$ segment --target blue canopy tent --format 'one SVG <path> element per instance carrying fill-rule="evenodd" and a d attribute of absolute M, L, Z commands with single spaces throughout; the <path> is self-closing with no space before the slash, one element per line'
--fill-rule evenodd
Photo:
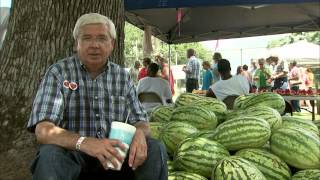
<path fill-rule="evenodd" d="M 285 33 L 298 32 L 316 31 L 320 30 L 320 0 L 125 0 L 125 10 L 126 20 L 132 24 L 142 29 L 147 25 L 152 26 L 152 35 L 170 44 L 184 43 L 191 42 L 209 40 L 234 38 Z M 180 23 L 179 23 L 176 16 L 180 16 Z"/>
<path fill-rule="evenodd" d="M 169 44 L 169 68 L 171 60 L 171 53 L 170 44 L 175 44 L 210 40 L 234 38 L 267 35 L 297 32 L 320 31 L 320 0 L 125 0 L 125 15 L 128 22 L 142 29 L 147 26 L 151 27 L 151 34 Z"/>

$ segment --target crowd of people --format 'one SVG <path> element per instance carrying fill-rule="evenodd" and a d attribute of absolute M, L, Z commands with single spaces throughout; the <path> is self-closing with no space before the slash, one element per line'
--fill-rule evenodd
<path fill-rule="evenodd" d="M 236 74 L 232 76 L 230 63 L 227 59 L 223 59 L 221 53 L 215 52 L 212 57 L 212 63 L 209 61 L 203 61 L 198 58 L 194 49 L 188 49 L 186 52 L 186 63 L 182 70 L 185 74 L 186 92 L 192 92 L 200 89 L 207 92 L 207 96 L 215 97 L 223 101 L 227 96 L 234 95 L 238 96 L 243 94 L 247 94 L 251 92 L 261 92 L 283 90 L 289 90 L 293 92 L 298 92 L 303 89 L 307 90 L 312 89 L 314 76 L 311 69 L 309 68 L 298 67 L 296 60 L 290 63 L 275 56 L 271 56 L 267 58 L 253 59 L 251 61 L 250 68 L 246 64 L 237 67 Z M 171 91 L 171 95 L 174 95 L 174 80 L 173 75 L 167 64 L 167 60 L 159 55 L 155 56 L 155 61 L 159 66 L 161 71 L 155 76 L 168 81 Z M 143 62 L 145 67 L 140 70 L 139 75 L 138 82 L 142 77 L 147 76 L 145 68 L 152 61 L 148 58 L 145 58 Z M 300 101 L 292 101 L 291 103 L 295 111 L 300 112 Z M 311 108 L 310 101 L 305 101 L 306 105 Z M 165 91 L 164 87 L 157 90 L 159 91 Z M 145 59 L 148 59 L 147 63 L 145 63 Z M 162 92 L 157 92 L 160 96 Z M 200 65 L 202 61 L 202 70 Z M 131 78 L 135 78 L 134 74 Z"/>

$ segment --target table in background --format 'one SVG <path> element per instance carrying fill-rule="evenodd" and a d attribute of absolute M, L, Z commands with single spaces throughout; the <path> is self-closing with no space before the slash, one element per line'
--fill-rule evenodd
<path fill-rule="evenodd" d="M 310 102 L 312 106 L 312 119 L 314 122 L 315 118 L 315 102 L 316 100 L 318 104 L 320 101 L 320 96 L 282 96 L 286 101 L 297 100 L 310 100 Z"/>

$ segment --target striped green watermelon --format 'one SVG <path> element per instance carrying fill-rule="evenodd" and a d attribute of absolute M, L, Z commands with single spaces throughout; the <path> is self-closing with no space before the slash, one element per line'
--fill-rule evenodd
<path fill-rule="evenodd" d="M 292 180 L 320 180 L 320 169 L 308 169 L 306 170 L 302 170 L 297 172 L 292 176 Z"/>
<path fill-rule="evenodd" d="M 235 99 L 233 109 L 235 110 L 242 109 L 243 105 L 244 106 L 243 104 L 247 103 L 248 100 L 253 96 L 255 96 L 255 94 L 251 93 L 246 95 L 241 95 L 239 96 Z"/>
<path fill-rule="evenodd" d="M 169 174 L 168 179 L 169 180 L 206 180 L 208 179 L 200 175 L 193 173 L 182 171 L 175 171 L 177 172 L 173 172 Z"/>
<path fill-rule="evenodd" d="M 185 171 L 193 173 L 196 173 L 205 177 L 210 177 L 212 173 L 212 169 L 217 162 L 223 158 L 229 156 L 229 153 L 226 148 L 221 145 L 221 144 L 211 140 L 204 138 L 188 138 L 180 143 L 174 156 L 174 165 L 176 169 Z"/>
<path fill-rule="evenodd" d="M 173 155 L 174 151 L 176 150 L 176 146 L 187 137 L 191 134 L 198 132 L 198 129 L 191 125 L 187 123 L 179 122 L 170 122 L 166 124 L 165 125 L 162 129 L 162 130 L 160 134 L 160 138 L 165 145 L 166 147 L 166 149 L 169 155 Z"/>
<path fill-rule="evenodd" d="M 201 130 L 203 131 L 199 131 L 195 133 L 190 135 L 190 136 L 187 137 L 189 138 L 193 138 L 200 137 L 210 139 L 212 139 L 214 134 L 214 130 Z"/>
<path fill-rule="evenodd" d="M 275 129 L 279 128 L 282 124 L 282 119 L 280 113 L 276 110 L 272 108 L 267 106 L 260 105 L 258 106 L 254 106 L 249 108 L 245 110 L 245 112 L 247 115 L 248 116 L 258 117 L 263 119 L 267 121 L 269 124 L 271 128 L 271 129 Z"/>
<path fill-rule="evenodd" d="M 161 130 L 164 125 L 164 123 L 158 122 L 149 122 L 150 130 L 150 136 L 155 139 L 159 139 L 160 134 Z"/>
<path fill-rule="evenodd" d="M 227 107 L 226 106 L 223 102 L 219 100 L 214 98 L 204 97 L 194 102 L 194 104 L 200 106 L 205 107 L 213 111 L 214 112 L 218 112 L 222 113 L 226 111 L 227 111 Z"/>
<path fill-rule="evenodd" d="M 303 169 L 320 168 L 320 141 L 319 137 L 317 137 L 312 133 L 300 128 L 287 128 L 283 127 L 285 128 L 280 128 L 273 132 L 271 136 L 270 141 L 271 151 L 282 159 L 288 164 L 299 169 Z"/>
<path fill-rule="evenodd" d="M 264 175 L 267 179 L 278 180 L 290 180 L 291 176 L 291 173 L 289 168 L 285 162 L 275 155 L 267 151 L 262 149 L 257 149 L 252 148 L 248 149 L 244 149 L 239 151 L 234 154 L 243 158 L 247 160 L 251 163 L 255 165 Z"/>
<path fill-rule="evenodd" d="M 213 135 L 213 139 L 225 146 L 229 150 L 239 150 L 245 148 L 255 148 L 262 147 L 268 140 L 271 134 L 270 125 L 264 120 L 260 118 L 252 117 L 241 117 L 226 121 L 218 126 L 215 130 Z"/>
<path fill-rule="evenodd" d="M 207 108 L 207 110 L 214 112 L 214 113 L 216 116 L 219 123 L 219 124 L 223 122 L 225 119 L 225 115 L 227 111 L 227 108 L 225 104 L 221 101 L 215 98 L 207 97 L 202 97 L 202 98 L 194 102 L 194 105 L 199 106 L 205 108 Z"/>
<path fill-rule="evenodd" d="M 262 173 L 260 172 L 258 168 L 248 161 L 238 156 L 231 156 L 223 159 L 216 165 L 213 171 L 213 173 L 211 177 L 212 180 L 266 180 L 266 179 Z"/>
<path fill-rule="evenodd" d="M 257 106 L 267 106 L 272 108 L 276 110 L 281 114 L 284 112 L 285 108 L 285 102 L 282 96 L 276 93 L 268 92 L 264 92 L 259 94 L 253 95 L 245 99 L 243 103 L 241 103 L 240 107 L 236 107 L 239 109 L 246 109 L 250 107 Z"/>
<path fill-rule="evenodd" d="M 167 160 L 167 164 L 168 172 L 169 174 L 175 170 L 173 165 L 173 161 L 169 160 Z"/>
<path fill-rule="evenodd" d="M 172 112 L 174 108 L 173 106 L 161 105 L 156 107 L 155 107 L 151 113 L 150 118 L 150 122 L 169 122 Z"/>
<path fill-rule="evenodd" d="M 188 105 L 189 105 L 202 98 L 200 95 L 189 93 L 181 93 L 177 98 L 175 102 L 175 107 L 183 106 Z"/>
<path fill-rule="evenodd" d="M 319 136 L 319 132 L 318 128 L 311 120 L 307 120 L 295 117 L 289 116 L 282 116 L 283 122 L 282 126 L 285 128 L 286 127 L 297 127 L 305 129 L 308 131 L 315 133 L 318 137 Z"/>
<path fill-rule="evenodd" d="M 214 113 L 210 111 L 209 111 L 205 108 L 199 106 L 193 105 L 190 105 L 186 106 L 180 106 L 175 108 L 170 119 L 170 121 L 176 121 L 189 123 L 200 130 L 213 130 L 217 125 L 218 124 L 217 119 Z"/>
<path fill-rule="evenodd" d="M 282 119 L 280 113 L 274 109 L 267 106 L 262 106 L 258 105 L 260 106 L 254 106 L 247 108 L 249 109 L 241 110 L 237 110 L 229 111 L 226 116 L 227 117 L 226 120 L 229 120 L 238 117 L 247 117 L 251 116 L 252 117 L 256 117 L 261 118 L 267 121 L 272 129 L 276 129 L 280 127 L 282 123 Z"/>

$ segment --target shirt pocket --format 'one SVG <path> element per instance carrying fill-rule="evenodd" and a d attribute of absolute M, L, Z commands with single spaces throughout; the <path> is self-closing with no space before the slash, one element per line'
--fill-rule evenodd
<path fill-rule="evenodd" d="M 122 122 L 125 121 L 124 112 L 125 112 L 126 104 L 126 98 L 123 96 L 111 96 L 111 115 L 112 121 L 118 121 Z"/>

